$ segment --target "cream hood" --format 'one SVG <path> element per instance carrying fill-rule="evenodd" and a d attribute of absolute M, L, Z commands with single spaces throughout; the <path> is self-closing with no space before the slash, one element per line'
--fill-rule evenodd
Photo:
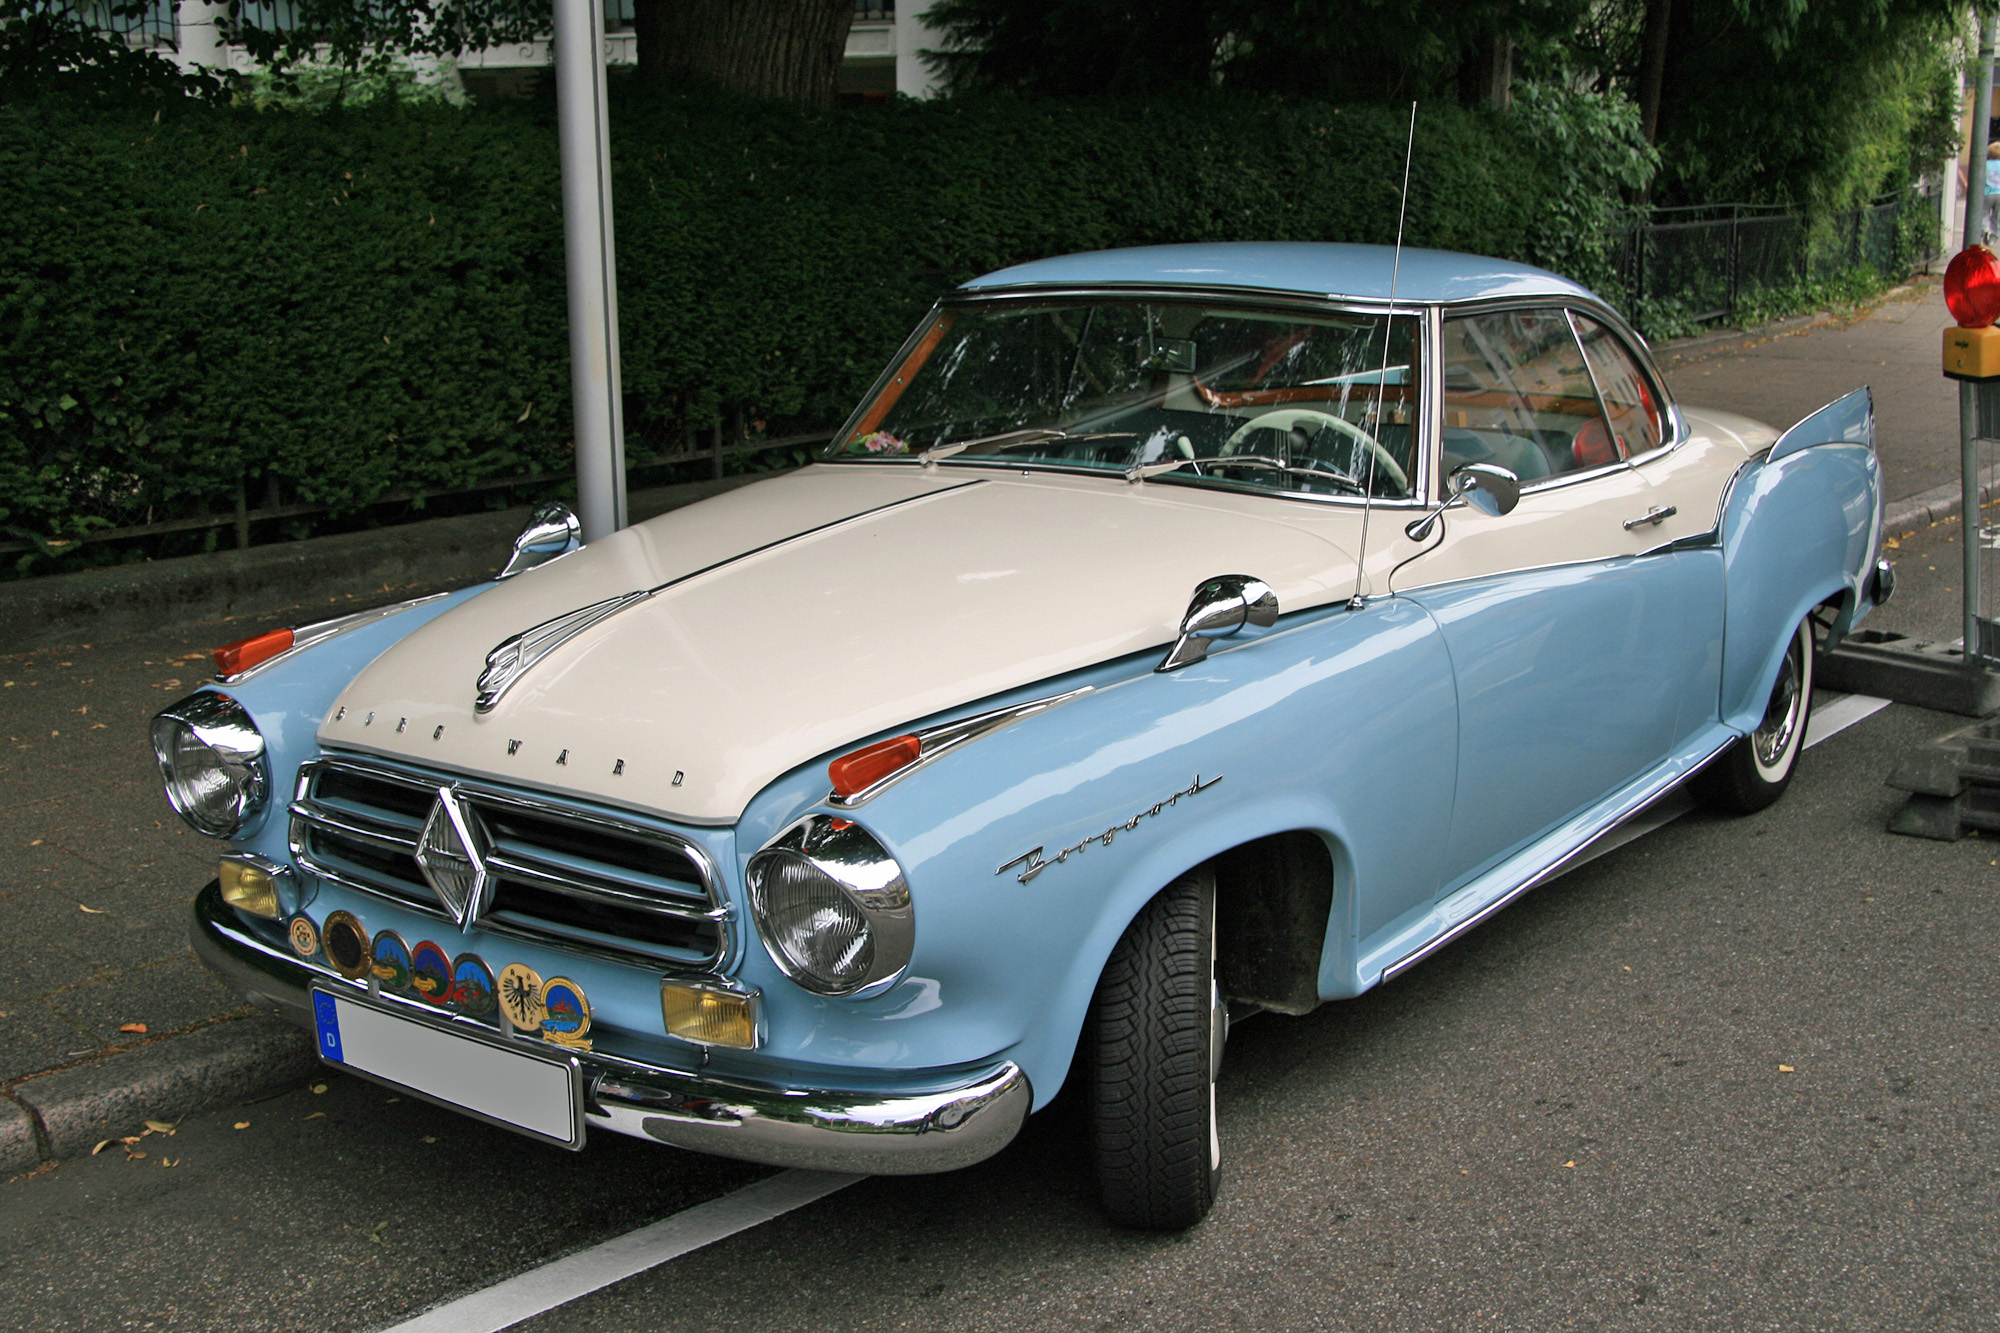
<path fill-rule="evenodd" d="M 707 823 L 733 821 L 760 788 L 800 763 L 923 716 L 1171 640 L 1197 581 L 1232 572 L 1265 579 L 1286 611 L 1347 595 L 1356 509 L 1105 479 L 979 469 L 820 465 L 669 513 L 508 581 L 415 630 L 357 675 L 319 729 L 324 744 Z M 612 596 L 657 587 L 658 592 L 589 627 L 530 668 L 484 715 L 474 711 L 475 684 L 496 645 L 542 622 Z"/>

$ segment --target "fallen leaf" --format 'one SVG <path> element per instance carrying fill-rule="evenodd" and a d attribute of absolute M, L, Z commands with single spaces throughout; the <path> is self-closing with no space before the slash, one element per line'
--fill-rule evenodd
<path fill-rule="evenodd" d="M 174 1132 L 176 1122 L 165 1122 L 153 1120 L 146 1120 L 144 1124 L 148 1132 L 167 1134 Z"/>
<path fill-rule="evenodd" d="M 320 1112 L 316 1112 L 308 1115 L 305 1119 L 309 1120 L 319 1118 L 325 1118 L 326 1113 Z"/>
<path fill-rule="evenodd" d="M 241 1122 L 235 1122 L 233 1127 L 237 1130 L 242 1130 L 250 1127 L 250 1122 L 246 1121 Z"/>
<path fill-rule="evenodd" d="M 437 1142 L 436 1136 L 426 1136 L 422 1137 L 422 1142 L 426 1144 L 433 1144 Z"/>
<path fill-rule="evenodd" d="M 1574 1168 L 1576 1164 L 1575 1160 L 1571 1160 L 1563 1164 L 1565 1169 Z"/>
<path fill-rule="evenodd" d="M 30 842 L 29 846 L 38 846 L 43 844 L 43 839 L 38 838 Z"/>
<path fill-rule="evenodd" d="M 1796 1072 L 1793 1066 L 1783 1064 L 1779 1064 L 1778 1070 L 1785 1073 Z"/>
<path fill-rule="evenodd" d="M 78 904 L 79 910 L 89 914 L 108 914 L 106 909 L 96 909 L 82 904 Z"/>
<path fill-rule="evenodd" d="M 369 1238 L 372 1243 L 384 1244 L 384 1233 L 389 1224 L 387 1220 L 376 1223 L 372 1230 Z"/>
<path fill-rule="evenodd" d="M 1632 971 L 1631 966 L 1624 966 L 1623 971 L 1628 973 Z"/>
<path fill-rule="evenodd" d="M 314 1095 L 323 1094 L 327 1091 L 327 1086 L 324 1082 L 311 1085 L 310 1090 Z"/>
<path fill-rule="evenodd" d="M 179 1165 L 179 1159 L 169 1159 L 163 1158 L 158 1161 L 163 1168 L 173 1167 Z"/>
<path fill-rule="evenodd" d="M 114 1139 L 106 1139 L 96 1144 L 91 1151 L 90 1155 L 94 1156 L 98 1154 L 107 1147 L 119 1140 Z"/>
<path fill-rule="evenodd" d="M 118 1031 L 124 1033 L 145 1034 L 149 1031 L 145 1023 L 127 1023 L 120 1025 Z"/>
<path fill-rule="evenodd" d="M 144 1160 L 147 1156 L 147 1153 L 140 1151 L 133 1151 L 128 1153 L 128 1161 Z"/>

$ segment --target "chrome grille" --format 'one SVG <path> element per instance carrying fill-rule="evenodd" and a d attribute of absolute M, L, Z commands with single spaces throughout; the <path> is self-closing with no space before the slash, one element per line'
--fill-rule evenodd
<path fill-rule="evenodd" d="M 559 801 L 446 777 L 434 779 L 346 758 L 317 760 L 302 767 L 291 811 L 290 848 L 301 867 L 326 879 L 403 903 L 414 910 L 449 919 L 414 860 L 417 844 L 441 787 L 450 786 L 484 826 L 492 842 L 486 860 L 495 882 L 491 901 L 476 920 L 479 927 L 626 960 L 706 969 L 720 961 L 727 949 L 726 910 L 705 854 L 673 833 Z"/>

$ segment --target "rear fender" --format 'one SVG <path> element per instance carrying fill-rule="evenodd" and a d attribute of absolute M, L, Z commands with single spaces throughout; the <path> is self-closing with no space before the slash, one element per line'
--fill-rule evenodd
<path fill-rule="evenodd" d="M 1866 403 L 1865 389 L 1820 411 L 1785 434 L 1762 463 L 1750 465 L 1730 493 L 1722 520 L 1727 602 L 1720 712 L 1723 723 L 1746 733 L 1759 723 L 1794 628 L 1816 607 L 1832 600 L 1842 608 L 1838 632 L 1845 632 L 1864 605 L 1863 582 L 1881 539 L 1881 468 L 1872 447 L 1872 418 L 1856 416 Z M 1850 442 L 1837 433 L 1861 433 L 1862 440 Z M 1836 438 L 1806 442 L 1833 431 Z"/>

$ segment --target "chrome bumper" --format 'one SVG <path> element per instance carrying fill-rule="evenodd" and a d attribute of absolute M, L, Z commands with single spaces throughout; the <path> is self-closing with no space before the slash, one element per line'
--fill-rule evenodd
<path fill-rule="evenodd" d="M 1019 1067 L 1008 1061 L 969 1083 L 939 1091 L 905 1094 L 783 1087 L 715 1078 L 643 1064 L 599 1052 L 580 1055 L 584 1070 L 588 1122 L 599 1128 L 704 1153 L 779 1166 L 876 1174 L 922 1174 L 958 1169 L 989 1157 L 1014 1139 L 1032 1104 L 1031 1084 Z M 308 988 L 314 981 L 339 990 L 355 985 L 245 931 L 213 881 L 194 898 L 191 936 L 198 958 L 241 996 L 310 1031 L 313 1026 Z"/>

